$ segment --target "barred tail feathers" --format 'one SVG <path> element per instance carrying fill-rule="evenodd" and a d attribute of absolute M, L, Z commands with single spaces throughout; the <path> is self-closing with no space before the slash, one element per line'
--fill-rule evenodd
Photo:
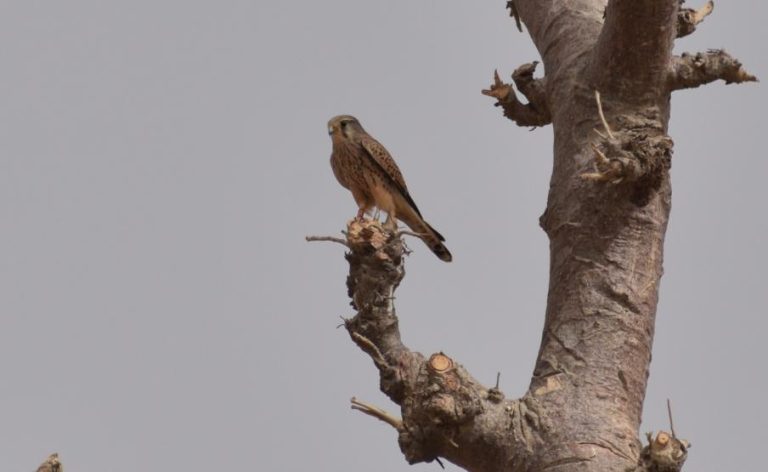
<path fill-rule="evenodd" d="M 452 255 L 446 246 L 443 244 L 444 238 L 440 233 L 433 228 L 418 214 L 409 206 L 406 208 L 398 208 L 397 218 L 404 222 L 413 231 L 420 234 L 423 241 L 438 258 L 446 262 L 452 262 Z"/>

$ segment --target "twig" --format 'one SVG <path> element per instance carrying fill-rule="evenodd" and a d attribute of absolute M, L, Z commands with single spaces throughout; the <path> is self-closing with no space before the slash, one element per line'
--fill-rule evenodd
<path fill-rule="evenodd" d="M 597 105 L 600 118 L 607 133 L 610 139 L 614 139 L 612 132 L 606 120 L 603 110 L 599 91 L 595 90 L 595 98 Z"/>
<path fill-rule="evenodd" d="M 758 82 L 758 78 L 747 72 L 739 61 L 722 50 L 710 50 L 705 53 L 698 53 L 694 54 L 684 53 L 680 56 L 674 56 L 671 61 L 668 79 L 668 89 L 673 90 L 678 90 L 686 88 L 693 88 L 722 79 L 727 84 L 749 82 Z"/>
<path fill-rule="evenodd" d="M 592 147 L 594 152 L 597 154 L 599 162 L 602 165 L 608 164 L 610 161 L 606 155 L 593 143 L 592 142 L 591 147 Z"/>
<path fill-rule="evenodd" d="M 350 334 L 353 339 L 364 351 L 370 355 L 377 366 L 384 367 L 390 367 L 380 350 L 371 340 L 356 332 L 350 330 Z"/>
<path fill-rule="evenodd" d="M 600 182 L 610 181 L 614 184 L 620 183 L 624 178 L 620 176 L 622 171 L 622 166 L 621 162 L 617 160 L 613 161 L 608 158 L 593 142 L 591 146 L 595 154 L 595 161 L 594 165 L 596 172 L 592 173 L 585 173 L 580 175 L 581 178 L 587 180 L 602 181 Z"/>
<path fill-rule="evenodd" d="M 319 241 L 324 241 L 333 242 L 344 245 L 344 246 L 349 247 L 347 241 L 341 238 L 334 237 L 330 236 L 305 236 L 305 240 L 308 242 Z"/>
<path fill-rule="evenodd" d="M 500 377 L 500 372 L 497 372 L 497 374 L 496 383 L 494 388 L 498 390 L 499 389 Z"/>
<path fill-rule="evenodd" d="M 668 397 L 667 401 L 668 417 L 669 415 L 670 430 L 673 438 L 677 440 L 677 437 L 674 429 L 672 412 L 671 403 L 670 399 Z"/>
<path fill-rule="evenodd" d="M 382 409 L 370 404 L 358 400 L 353 396 L 350 401 L 352 402 L 351 408 L 378 419 L 389 424 L 397 430 L 400 431 L 402 427 L 402 421 L 398 418 L 391 415 Z"/>

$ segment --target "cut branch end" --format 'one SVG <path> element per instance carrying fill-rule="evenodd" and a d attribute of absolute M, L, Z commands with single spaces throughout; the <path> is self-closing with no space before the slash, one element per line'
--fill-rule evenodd
<path fill-rule="evenodd" d="M 652 433 L 647 433 L 648 444 L 641 453 L 640 460 L 640 470 L 653 471 L 676 472 L 681 470 L 687 458 L 687 451 L 690 445 L 687 441 L 676 438 L 674 435 L 664 431 L 661 431 L 654 437 Z"/>
<path fill-rule="evenodd" d="M 442 373 L 448 371 L 453 368 L 453 360 L 441 352 L 442 353 L 436 353 L 431 356 L 428 364 L 430 369 L 434 372 L 438 373 Z"/>

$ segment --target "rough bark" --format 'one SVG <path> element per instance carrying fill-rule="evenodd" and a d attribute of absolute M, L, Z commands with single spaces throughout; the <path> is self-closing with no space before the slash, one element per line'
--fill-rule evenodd
<path fill-rule="evenodd" d="M 58 453 L 53 453 L 38 467 L 37 472 L 63 472 L 63 467 L 58 457 Z"/>
<path fill-rule="evenodd" d="M 541 345 L 528 392 L 521 399 L 506 399 L 498 389 L 484 387 L 453 359 L 440 352 L 426 358 L 401 343 L 392 294 L 402 280 L 404 247 L 399 235 L 384 229 L 376 222 L 349 222 L 346 240 L 350 270 L 347 288 L 357 315 L 344 323 L 353 341 L 371 356 L 380 373 L 380 389 L 401 407 L 402 420 L 356 400 L 353 407 L 389 423 L 399 431 L 399 444 L 409 463 L 431 461 L 442 457 L 471 471 L 628 471 L 680 471 L 687 455 L 687 443 L 670 433 L 657 433 L 643 448 L 638 433 L 648 376 L 663 257 L 663 244 L 671 203 L 669 172 L 673 143 L 667 132 L 671 91 L 722 79 L 732 83 L 754 80 L 736 60 L 718 50 L 694 56 L 672 57 L 674 38 L 690 33 L 712 9 L 681 10 L 678 0 L 559 0 L 512 0 L 512 14 L 526 26 L 544 64 L 546 78 L 534 79 L 535 62 L 519 67 L 512 78 L 528 104 L 519 101 L 512 86 L 495 77 L 494 84 L 482 93 L 495 98 L 506 116 L 521 126 L 541 126 L 551 123 L 554 128 L 554 164 L 547 207 L 540 224 L 550 238 L 550 283 Z"/>

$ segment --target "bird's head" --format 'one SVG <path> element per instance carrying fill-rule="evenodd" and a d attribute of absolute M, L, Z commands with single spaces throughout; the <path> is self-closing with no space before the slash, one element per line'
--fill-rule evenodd
<path fill-rule="evenodd" d="M 340 115 L 332 118 L 328 123 L 328 133 L 333 138 L 344 138 L 348 140 L 353 140 L 355 136 L 364 132 L 364 131 L 358 120 L 354 117 L 350 115 Z"/>

